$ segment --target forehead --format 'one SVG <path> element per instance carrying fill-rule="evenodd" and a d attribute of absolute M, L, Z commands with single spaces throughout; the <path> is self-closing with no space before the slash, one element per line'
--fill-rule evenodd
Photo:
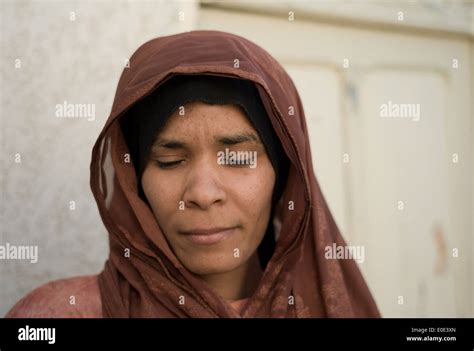
<path fill-rule="evenodd" d="M 203 102 L 191 102 L 179 107 L 168 119 L 160 133 L 162 135 L 170 133 L 177 134 L 196 134 L 204 132 L 214 132 L 240 130 L 254 130 L 253 126 L 247 116 L 245 112 L 240 106 L 232 104 L 220 105 L 214 104 L 210 104 Z"/>

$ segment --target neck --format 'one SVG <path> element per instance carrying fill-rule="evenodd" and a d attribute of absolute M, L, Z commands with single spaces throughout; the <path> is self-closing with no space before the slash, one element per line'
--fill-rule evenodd
<path fill-rule="evenodd" d="M 247 262 L 234 270 L 229 272 L 205 275 L 200 277 L 204 280 L 221 295 L 224 299 L 231 300 L 237 300 L 250 297 L 256 289 L 262 275 L 262 272 L 257 254 L 254 254 Z"/>

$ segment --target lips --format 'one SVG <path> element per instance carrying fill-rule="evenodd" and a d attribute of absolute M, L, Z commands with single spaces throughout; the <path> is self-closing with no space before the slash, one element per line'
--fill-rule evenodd
<path fill-rule="evenodd" d="M 217 228 L 198 228 L 190 230 L 178 232 L 186 237 L 185 238 L 196 244 L 205 245 L 210 245 L 218 243 L 224 240 L 235 232 L 237 228 L 235 227 L 221 227 Z"/>

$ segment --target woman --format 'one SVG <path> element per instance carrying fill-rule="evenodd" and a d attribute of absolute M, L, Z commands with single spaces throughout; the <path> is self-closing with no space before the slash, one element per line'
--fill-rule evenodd
<path fill-rule="evenodd" d="M 132 57 L 119 82 L 112 111 L 93 149 L 91 168 L 91 186 L 103 221 L 109 233 L 110 255 L 103 271 L 97 276 L 78 277 L 49 283 L 35 290 L 15 305 L 7 316 L 13 317 L 378 317 L 379 313 L 354 260 L 325 260 L 325 248 L 334 244 L 345 245 L 321 192 L 313 172 L 307 129 L 302 105 L 294 84 L 280 64 L 261 48 L 242 37 L 217 31 L 194 31 L 151 40 L 140 47 Z"/>

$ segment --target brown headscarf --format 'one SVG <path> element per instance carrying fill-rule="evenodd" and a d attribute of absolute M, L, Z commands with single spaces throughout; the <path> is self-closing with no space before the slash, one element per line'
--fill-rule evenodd
<path fill-rule="evenodd" d="M 130 59 L 130 67 L 124 69 L 118 85 L 111 113 L 92 151 L 91 172 L 91 186 L 103 221 L 109 233 L 110 254 L 99 280 L 104 317 L 239 317 L 228 303 L 200 278 L 186 269 L 172 252 L 149 206 L 138 196 L 136 174 L 118 121 L 130 107 L 146 96 L 172 76 L 178 74 L 207 74 L 245 79 L 254 82 L 273 126 L 291 163 L 286 186 L 271 223 L 279 223 L 280 230 L 274 253 L 255 292 L 241 312 L 243 317 L 379 317 L 379 312 L 354 260 L 325 260 L 325 247 L 334 244 L 345 245 L 321 192 L 314 174 L 304 113 L 298 93 L 291 79 L 279 63 L 263 49 L 250 41 L 232 34 L 215 31 L 192 31 L 151 40 L 140 47 Z"/>

